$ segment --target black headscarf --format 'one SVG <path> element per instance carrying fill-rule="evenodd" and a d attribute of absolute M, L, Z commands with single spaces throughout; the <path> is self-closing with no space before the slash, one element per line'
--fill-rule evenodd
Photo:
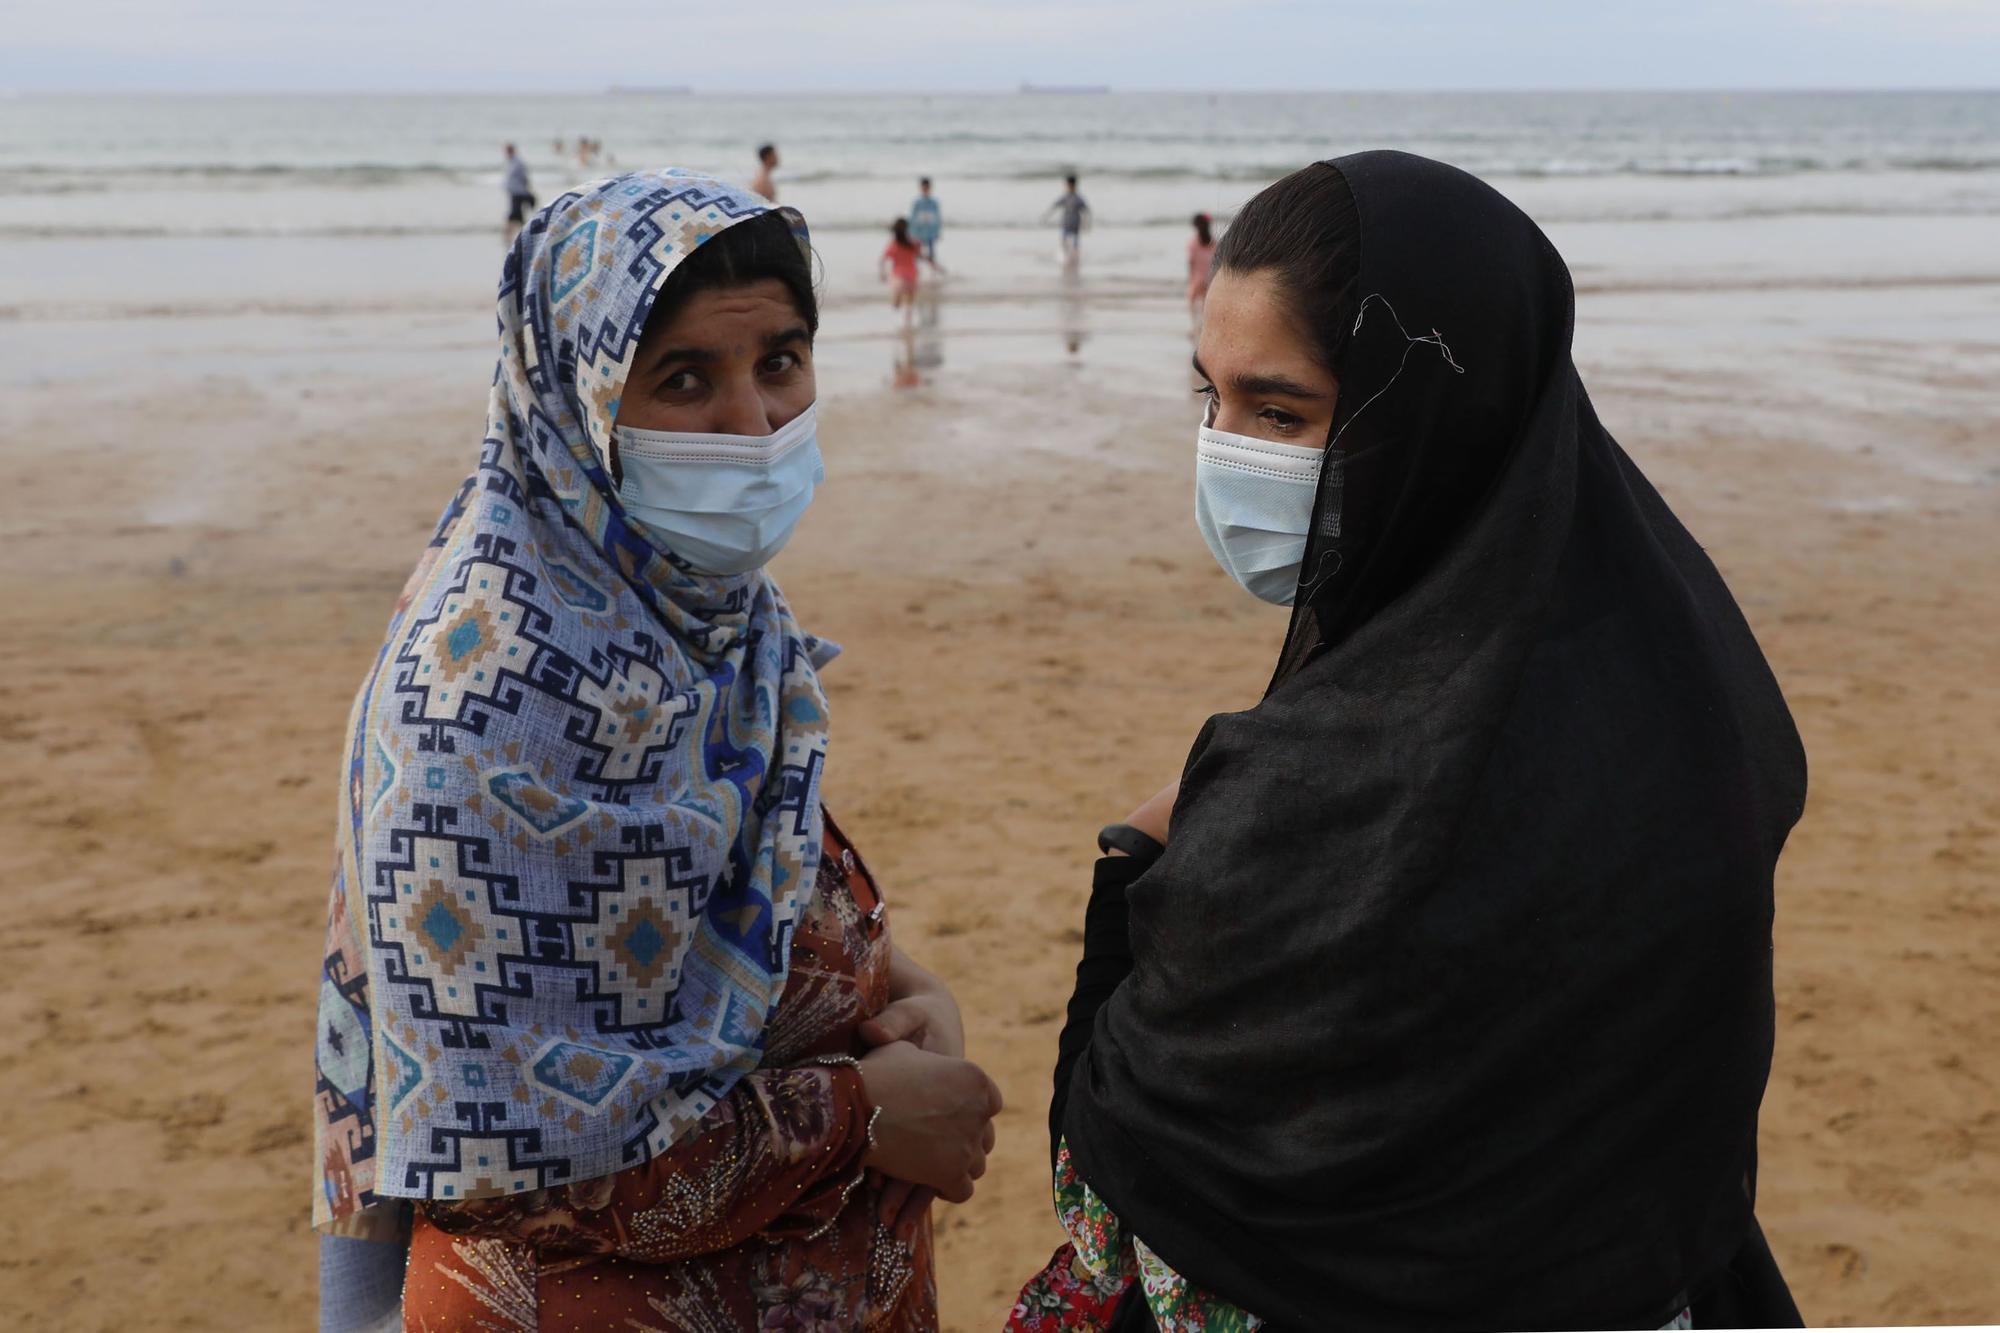
<path fill-rule="evenodd" d="M 1773 864 L 1804 803 L 1804 754 L 1778 687 L 1733 599 L 1710 561 L 1595 417 L 1571 359 L 1573 292 L 1565 264 L 1527 216 L 1473 176 L 1408 154 L 1377 152 L 1338 159 L 1359 217 L 1358 328 L 1340 361 L 1340 403 L 1302 585 L 1275 681 L 1256 708 L 1210 719 L 1187 761 L 1167 852 L 1129 888 L 1131 973 L 1102 1008 L 1069 1083 L 1061 1127 L 1086 1181 L 1178 1273 L 1282 1327 L 1400 1329 L 1659 1327 L 1716 1280 L 1752 1231 L 1756 1125 L 1772 1047 L 1771 929 Z"/>

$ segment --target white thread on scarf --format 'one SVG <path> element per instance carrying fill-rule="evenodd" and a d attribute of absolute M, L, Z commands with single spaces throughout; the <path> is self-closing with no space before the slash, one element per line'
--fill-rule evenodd
<path fill-rule="evenodd" d="M 1419 344 L 1433 345 L 1439 350 L 1446 365 L 1459 375 L 1465 372 L 1437 330 L 1433 328 L 1426 336 L 1418 337 L 1410 335 L 1393 306 L 1380 292 L 1368 295 L 1361 303 L 1351 333 L 1358 334 L 1362 327 L 1369 304 L 1378 301 L 1388 310 L 1391 319 L 1396 322 L 1398 331 L 1406 340 L 1406 346 L 1396 371 L 1386 383 L 1355 412 L 1328 443 L 1329 450 L 1353 423 L 1400 378 L 1412 349 Z"/>
<path fill-rule="evenodd" d="M 1456 360 L 1452 352 L 1435 327 L 1425 336 L 1411 336 L 1388 298 L 1377 291 L 1361 301 L 1351 333 L 1358 334 L 1362 327 L 1369 304 L 1379 301 L 1397 325 L 1398 332 L 1406 339 L 1406 346 L 1396 371 L 1386 383 L 1362 405 L 1327 443 L 1328 467 L 1338 468 L 1347 460 L 1334 454 L 1334 446 L 1345 432 L 1370 406 L 1390 389 L 1401 375 L 1413 348 L 1420 344 L 1436 346 L 1445 364 L 1456 373 L 1464 374 L 1465 370 Z M 1336 548 L 1321 552 L 1313 575 L 1300 585 L 1299 600 L 1305 600 L 1341 567 L 1340 551 Z M 1333 560 L 1333 568 L 1327 568 L 1328 559 Z"/>

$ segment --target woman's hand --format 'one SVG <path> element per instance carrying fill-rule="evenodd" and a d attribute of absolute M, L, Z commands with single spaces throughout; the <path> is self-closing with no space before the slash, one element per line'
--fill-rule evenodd
<path fill-rule="evenodd" d="M 930 1054 L 959 1057 L 964 1055 L 964 1036 L 958 1008 L 947 990 L 940 989 L 892 1001 L 878 1015 L 860 1024 L 859 1035 L 873 1048 L 905 1040 Z"/>
<path fill-rule="evenodd" d="M 878 1014 L 861 1024 L 858 1035 L 873 1048 L 904 1040 L 931 1054 L 960 1058 L 964 1052 L 963 1023 L 956 1003 L 944 983 L 894 947 L 891 960 L 889 994 L 892 1001 Z M 876 1208 L 879 1221 L 908 1243 L 936 1195 L 935 1189 L 875 1171 L 875 1182 L 880 1190 Z"/>
<path fill-rule="evenodd" d="M 905 1040 L 930 1053 L 958 1057 L 965 1052 L 963 1025 L 957 1004 L 943 982 L 905 956 L 899 948 L 892 951 L 888 988 L 891 1002 L 878 1014 L 862 1023 L 858 1033 L 872 1048 Z"/>
<path fill-rule="evenodd" d="M 927 1052 L 900 1040 L 872 1051 L 859 1062 L 867 1098 L 881 1112 L 875 1121 L 875 1145 L 865 1164 L 886 1177 L 927 1188 L 957 1204 L 970 1199 L 996 1138 L 992 1121 L 1003 1105 L 999 1089 L 980 1068 L 963 1059 Z"/>
<path fill-rule="evenodd" d="M 1168 840 L 1171 814 L 1178 796 L 1179 780 L 1175 779 L 1149 798 L 1121 822 L 1149 836 L 1164 846 Z"/>

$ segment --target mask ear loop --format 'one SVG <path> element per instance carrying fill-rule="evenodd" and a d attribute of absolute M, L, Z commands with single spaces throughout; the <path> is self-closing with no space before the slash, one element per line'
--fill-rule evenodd
<path fill-rule="evenodd" d="M 1405 369 L 1411 353 L 1418 344 L 1436 346 L 1444 362 L 1453 372 L 1463 375 L 1465 371 L 1435 328 L 1423 336 L 1411 336 L 1386 296 L 1378 292 L 1364 298 L 1358 309 L 1351 333 L 1358 334 L 1363 325 L 1369 305 L 1379 301 L 1388 312 L 1406 344 L 1396 370 L 1388 381 L 1357 409 L 1327 442 L 1327 466 L 1340 467 L 1350 460 L 1335 456 L 1334 447 L 1340 438 L 1372 405 L 1392 388 Z M 1339 570 L 1342 562 L 1340 552 L 1334 549 L 1322 551 L 1311 578 L 1300 583 L 1298 600 L 1306 600 Z"/>

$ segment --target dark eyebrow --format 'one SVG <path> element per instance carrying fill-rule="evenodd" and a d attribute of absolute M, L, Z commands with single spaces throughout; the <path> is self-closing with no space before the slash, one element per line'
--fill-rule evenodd
<path fill-rule="evenodd" d="M 678 362 L 684 362 L 697 365 L 708 365 L 720 360 L 722 354 L 715 349 L 692 347 L 670 347 L 661 353 L 653 362 L 655 368 Z"/>
<path fill-rule="evenodd" d="M 687 346 L 667 348 L 653 363 L 655 368 L 675 363 L 685 363 L 695 365 L 710 365 L 722 359 L 723 353 L 718 349 Z M 763 348 L 767 353 L 810 342 L 810 332 L 801 324 L 767 336 L 763 341 Z"/>
<path fill-rule="evenodd" d="M 1325 400 L 1331 395 L 1281 375 L 1239 375 L 1229 379 L 1230 387 L 1238 393 L 1247 397 L 1275 396 L 1306 400 Z M 1197 354 L 1192 361 L 1193 370 L 1205 381 L 1213 383 L 1213 379 L 1202 365 Z"/>
<path fill-rule="evenodd" d="M 1255 375 L 1233 377 L 1230 382 L 1231 387 L 1246 397 L 1276 396 L 1308 400 L 1322 400 L 1332 396 L 1283 376 Z"/>

